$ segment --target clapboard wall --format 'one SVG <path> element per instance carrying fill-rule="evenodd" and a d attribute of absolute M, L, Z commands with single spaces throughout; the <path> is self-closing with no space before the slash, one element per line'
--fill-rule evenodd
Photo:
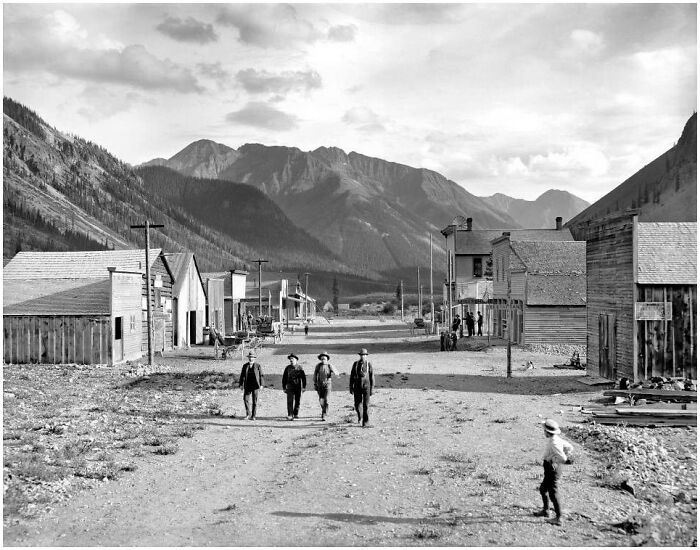
<path fill-rule="evenodd" d="M 634 240 L 633 235 L 634 217 L 626 216 L 601 220 L 598 224 L 577 228 L 575 235 L 577 240 L 586 240 L 587 294 L 587 320 L 586 324 L 587 344 L 587 370 L 590 375 L 601 377 L 599 356 L 600 352 L 600 315 L 616 320 L 610 332 L 614 341 L 610 342 L 614 357 L 613 374 L 610 378 L 627 377 L 634 380 L 634 346 L 633 334 L 635 290 L 634 275 Z"/>
<path fill-rule="evenodd" d="M 154 329 L 154 351 L 173 350 L 173 338 L 172 289 L 173 283 L 171 274 L 165 264 L 164 256 L 160 255 L 153 262 L 150 269 L 151 280 L 153 285 L 151 301 Z M 147 311 L 145 306 L 142 311 L 142 336 L 141 349 L 145 355 L 148 351 L 148 334 Z M 144 274 L 143 278 L 142 295 L 145 300 L 148 291 Z M 171 304 L 169 311 L 165 306 L 166 302 Z M 155 280 L 159 281 L 159 287 L 155 287 Z"/>
<path fill-rule="evenodd" d="M 523 314 L 523 344 L 577 345 L 584 346 L 586 342 L 586 306 L 525 306 Z"/>
<path fill-rule="evenodd" d="M 109 315 L 103 316 L 3 316 L 4 346 L 4 363 L 37 363 L 60 364 L 68 363 L 87 364 L 110 364 L 111 360 L 112 329 Z"/>

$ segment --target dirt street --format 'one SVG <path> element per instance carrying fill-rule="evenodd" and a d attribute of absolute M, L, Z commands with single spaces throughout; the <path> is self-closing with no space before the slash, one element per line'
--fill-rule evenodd
<path fill-rule="evenodd" d="M 181 440 L 177 454 L 142 456 L 136 469 L 79 494 L 39 518 L 5 526 L 4 544 L 18 546 L 246 546 L 388 545 L 509 546 L 600 546 L 633 544 L 628 532 L 610 525 L 622 521 L 642 505 L 631 494 L 601 485 L 595 456 L 573 441 L 577 461 L 563 473 L 562 496 L 569 517 L 562 528 L 531 516 L 541 505 L 537 488 L 541 479 L 541 455 L 544 439 L 539 421 L 544 417 L 554 417 L 566 427 L 583 419 L 575 409 L 601 397 L 602 390 L 575 381 L 584 373 L 551 368 L 568 358 L 513 350 L 513 379 L 505 379 L 505 348 L 492 348 L 485 352 L 440 352 L 435 337 L 411 336 L 404 326 L 367 321 L 312 325 L 308 338 L 299 332 L 286 336 L 281 344 L 267 346 L 258 356 L 266 377 L 257 421 L 246 421 L 240 390 L 210 388 L 209 396 L 220 404 L 223 416 L 183 415 L 177 421 L 204 425 L 192 438 Z M 201 347 L 158 360 L 174 370 L 138 381 L 133 387 L 157 392 L 168 386 L 186 390 L 189 375 L 209 370 L 236 378 L 243 363 L 239 357 L 213 361 L 213 348 Z M 371 405 L 371 428 L 357 425 L 348 388 L 348 373 L 360 347 L 368 348 L 377 378 Z M 298 421 L 286 420 L 286 400 L 281 388 L 281 375 L 289 352 L 298 354 L 309 380 Z M 333 381 L 329 422 L 320 422 L 320 408 L 310 379 L 320 351 L 327 351 L 341 376 Z M 524 370 L 529 359 L 536 368 Z"/>

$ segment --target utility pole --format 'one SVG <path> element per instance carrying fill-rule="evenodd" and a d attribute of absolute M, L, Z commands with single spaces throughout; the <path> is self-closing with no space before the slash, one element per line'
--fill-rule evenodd
<path fill-rule="evenodd" d="M 435 326 L 435 314 L 433 294 L 433 252 L 432 237 L 432 233 L 430 233 L 430 275 L 429 279 L 430 289 L 431 318 L 431 329 L 430 333 L 433 334 Z"/>
<path fill-rule="evenodd" d="M 131 225 L 131 229 L 144 229 L 145 235 L 145 264 L 147 291 L 147 321 L 148 331 L 147 335 L 148 349 L 148 364 L 152 365 L 154 361 L 153 338 L 152 310 L 151 301 L 151 289 L 150 266 L 149 252 L 150 246 L 150 228 L 162 228 L 165 226 L 161 224 L 152 224 L 147 219 L 143 225 Z"/>
<path fill-rule="evenodd" d="M 403 280 L 400 280 L 400 285 L 401 305 L 401 319 L 403 323 L 404 321 L 404 297 Z"/>
<path fill-rule="evenodd" d="M 513 318 L 511 296 L 511 278 L 509 266 L 508 265 L 507 276 L 507 328 L 506 332 L 507 340 L 507 378 L 511 378 L 512 373 L 511 368 L 511 347 L 512 325 Z"/>
<path fill-rule="evenodd" d="M 251 262 L 258 262 L 258 300 L 259 312 L 258 314 L 261 319 L 263 314 L 262 307 L 262 301 L 261 282 L 261 278 L 262 268 L 261 270 L 262 263 L 267 263 L 270 261 L 263 259 L 258 259 L 254 260 L 248 260 Z"/>
<path fill-rule="evenodd" d="M 305 320 L 308 320 L 309 315 L 308 314 L 309 305 L 308 290 L 308 278 L 310 274 L 310 273 L 307 272 L 303 275 L 305 275 Z"/>
<path fill-rule="evenodd" d="M 420 268 L 418 265 L 417 270 L 417 277 L 418 299 L 418 317 L 422 319 L 422 298 L 421 294 L 420 275 Z"/>

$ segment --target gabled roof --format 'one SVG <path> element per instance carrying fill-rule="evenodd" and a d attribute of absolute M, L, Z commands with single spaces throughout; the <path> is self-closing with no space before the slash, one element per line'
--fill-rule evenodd
<path fill-rule="evenodd" d="M 546 274 L 528 274 L 526 286 L 527 290 L 526 304 L 532 306 L 537 305 L 586 306 L 586 274 L 577 274 L 571 273 L 566 275 Z"/>
<path fill-rule="evenodd" d="M 639 222 L 637 228 L 637 284 L 697 284 L 697 222 Z"/>
<path fill-rule="evenodd" d="M 586 241 L 511 241 L 511 248 L 521 261 L 528 274 L 557 275 L 586 274 Z"/>
<path fill-rule="evenodd" d="M 132 250 L 96 251 L 64 252 L 20 252 L 3 268 L 3 280 L 66 279 L 81 279 L 104 278 L 107 267 L 112 267 L 145 273 L 145 252 L 142 248 Z M 151 267 L 161 253 L 160 248 L 149 250 L 149 258 Z"/>
<path fill-rule="evenodd" d="M 466 254 L 487 255 L 491 253 L 492 245 L 492 241 L 502 236 L 504 232 L 510 232 L 510 241 L 572 241 L 573 239 L 569 228 L 564 228 L 560 230 L 554 229 L 496 229 L 458 230 L 456 233 L 456 254 Z"/>
<path fill-rule="evenodd" d="M 202 276 L 196 263 L 196 259 L 193 253 L 189 252 L 181 253 L 168 253 L 164 254 L 167 261 L 173 274 L 173 296 L 179 295 L 185 280 L 186 280 L 190 266 L 193 264 L 204 292 L 206 295 L 206 290 Z"/>
<path fill-rule="evenodd" d="M 28 280 L 10 279 L 4 280 L 3 289 L 3 315 L 110 315 L 111 280 L 107 277 L 100 279 L 95 278 L 83 279 L 32 279 Z"/>

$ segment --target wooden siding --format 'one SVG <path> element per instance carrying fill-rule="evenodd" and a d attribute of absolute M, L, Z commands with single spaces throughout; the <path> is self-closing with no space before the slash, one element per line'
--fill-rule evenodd
<path fill-rule="evenodd" d="M 112 326 L 114 331 L 116 317 L 122 317 L 122 334 L 123 356 L 120 360 L 116 355 L 116 341 L 113 342 L 114 355 L 113 362 L 117 362 L 137 359 L 143 356 L 142 347 L 143 336 L 142 332 L 141 311 L 142 304 L 141 297 L 143 279 L 142 274 L 113 272 L 112 277 L 112 292 L 111 296 L 112 310 Z M 116 334 L 112 334 L 113 340 Z"/>
<path fill-rule="evenodd" d="M 158 256 L 151 266 L 150 271 L 152 284 L 159 275 L 162 282 L 162 287 L 157 289 L 152 287 L 152 292 L 151 301 L 154 325 L 154 331 L 159 333 L 154 335 L 154 351 L 163 351 L 171 350 L 173 346 L 173 334 L 172 311 L 165 311 L 157 297 L 165 298 L 172 301 L 172 289 L 173 281 L 164 263 L 162 256 Z M 141 349 L 145 355 L 148 351 L 148 335 L 147 312 L 145 306 L 142 310 L 142 342 Z M 145 299 L 147 295 L 147 288 L 144 274 L 142 288 L 142 295 Z"/>
<path fill-rule="evenodd" d="M 584 306 L 578 307 L 556 306 L 525 306 L 523 314 L 523 344 L 577 345 L 586 345 L 586 310 Z"/>
<path fill-rule="evenodd" d="M 112 338 L 112 328 L 109 316 L 3 316 L 4 345 L 4 363 L 36 363 L 59 364 L 69 363 L 86 364 L 111 364 Z"/>
<path fill-rule="evenodd" d="M 221 279 L 207 279 L 207 293 L 208 315 L 207 322 L 208 326 L 216 328 L 219 331 L 225 333 L 226 329 L 224 311 L 224 281 Z M 218 323 L 216 322 L 218 316 Z"/>
<path fill-rule="evenodd" d="M 637 302 L 671 302 L 672 318 L 666 321 L 637 321 L 637 345 L 639 352 L 639 359 L 637 365 L 637 378 L 647 379 L 653 376 L 673 377 L 680 376 L 697 379 L 697 360 L 696 356 L 697 344 L 696 328 L 697 324 L 696 309 L 697 289 L 696 285 L 675 285 L 671 286 L 651 285 L 638 285 L 637 290 Z"/>
<path fill-rule="evenodd" d="M 525 301 L 525 283 L 526 275 L 523 271 L 518 273 L 511 273 L 511 298 L 514 299 Z"/>
<path fill-rule="evenodd" d="M 494 246 L 493 251 L 493 290 L 494 298 L 506 298 L 507 294 L 507 278 L 506 274 L 509 268 L 510 250 L 510 241 L 504 240 Z"/>
<path fill-rule="evenodd" d="M 191 261 L 185 274 L 183 275 L 185 279 L 180 287 L 179 295 L 173 297 L 177 299 L 177 329 L 178 341 L 173 343 L 177 347 L 182 347 L 191 344 L 201 344 L 203 341 L 203 328 L 205 320 L 206 298 L 194 261 Z M 195 342 L 190 342 L 190 312 L 196 312 L 195 331 Z"/>
<path fill-rule="evenodd" d="M 577 234 L 577 238 L 586 239 L 587 291 L 587 370 L 590 375 L 600 376 L 599 365 L 599 316 L 611 314 L 615 315 L 615 364 L 613 370 L 615 378 L 626 377 L 634 379 L 634 346 L 633 341 L 634 325 L 634 294 L 633 221 L 632 217 L 606 220 L 599 225 L 583 229 Z"/>

